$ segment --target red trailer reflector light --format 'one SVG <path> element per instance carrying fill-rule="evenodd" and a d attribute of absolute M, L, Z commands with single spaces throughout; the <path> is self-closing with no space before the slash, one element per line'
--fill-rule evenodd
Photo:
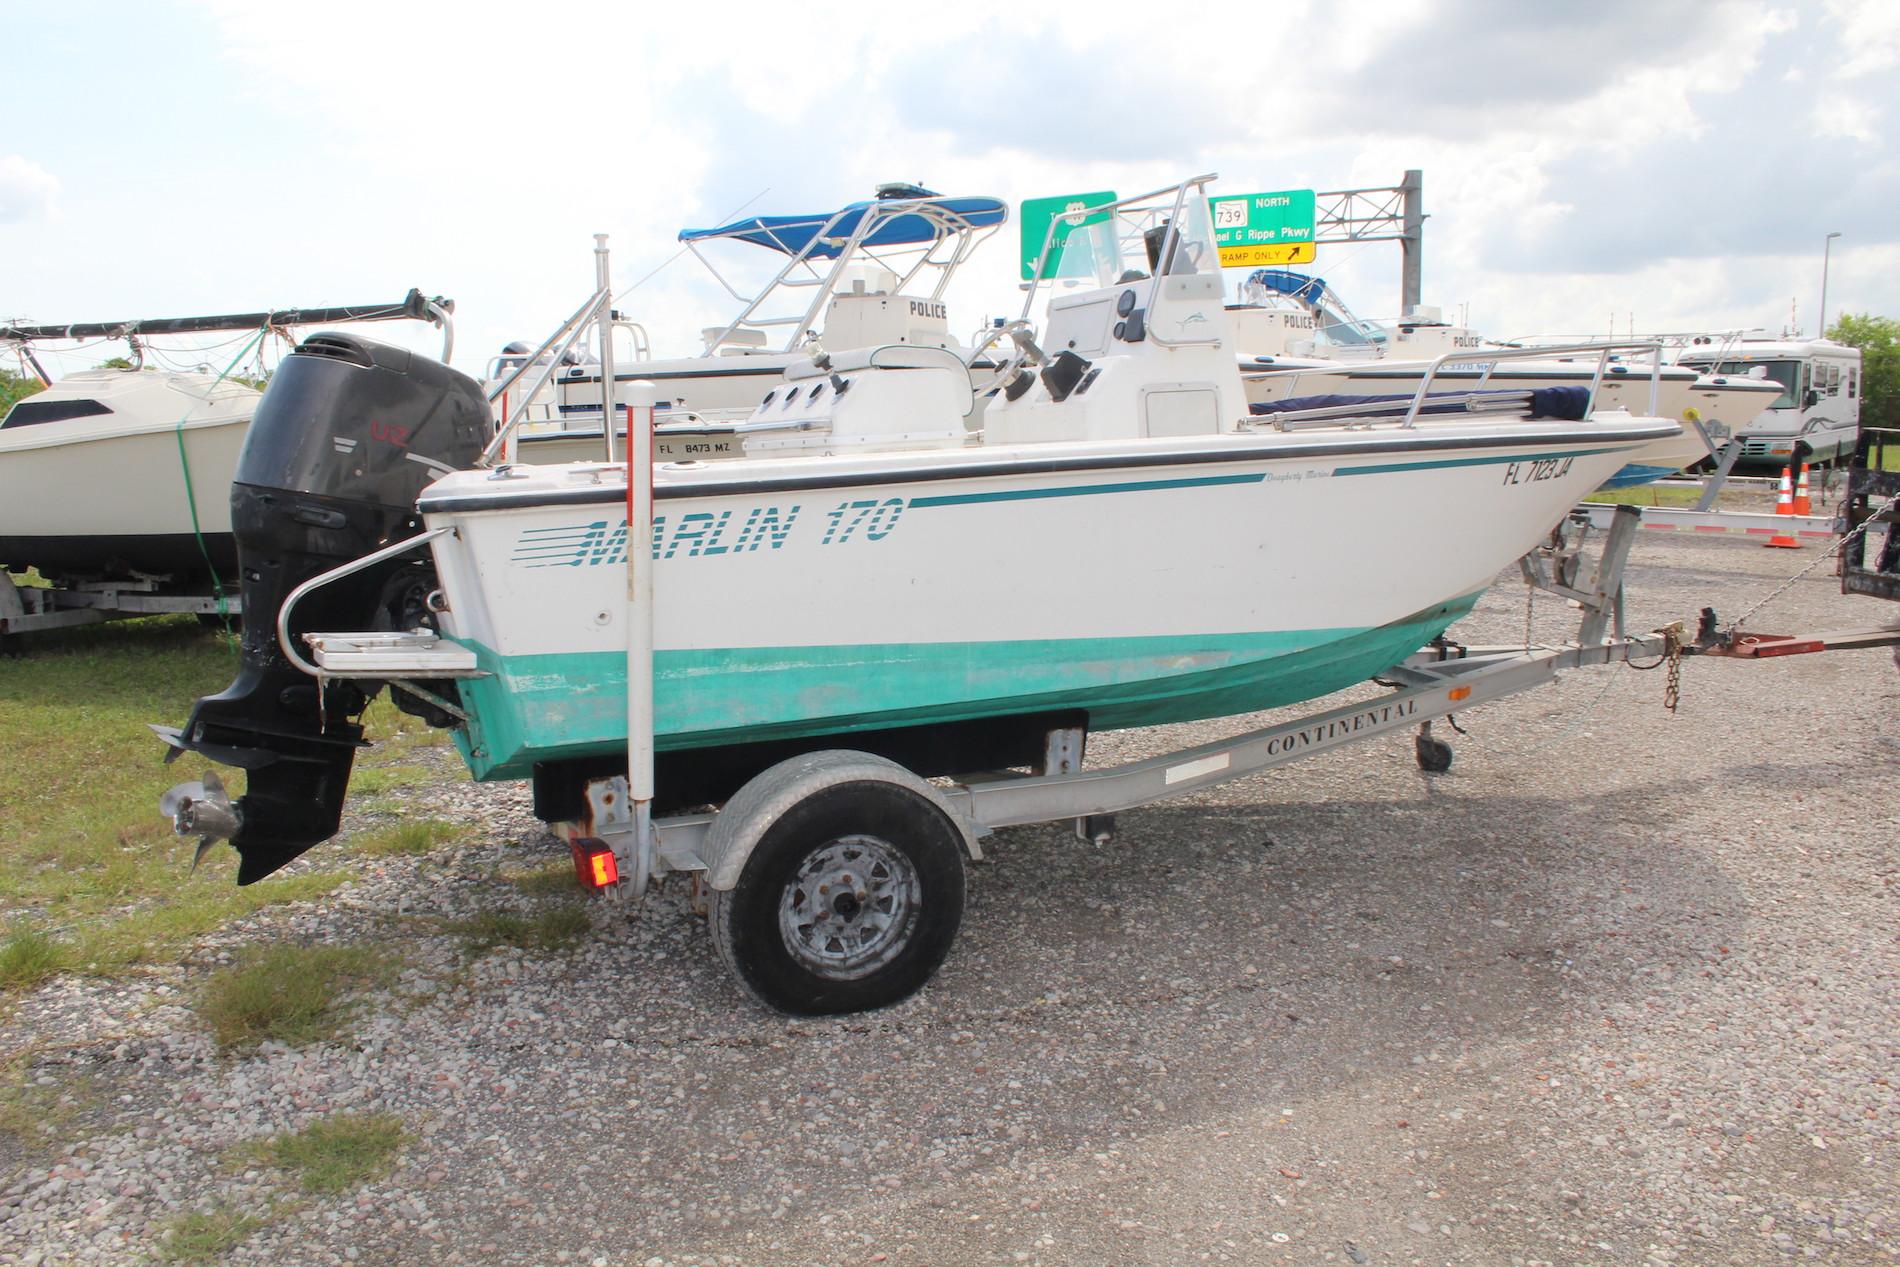
<path fill-rule="evenodd" d="M 1469 685 L 1453 687 L 1448 693 L 1449 702 L 1459 702 L 1470 697 L 1472 689 Z"/>
<path fill-rule="evenodd" d="M 577 875 L 581 886 L 593 891 L 615 886 L 619 880 L 617 861 L 611 848 L 600 840 L 579 840 L 569 843 Z"/>
<path fill-rule="evenodd" d="M 617 862 L 611 850 L 590 854 L 589 859 L 590 869 L 594 886 L 602 888 L 617 884 L 618 880 Z"/>

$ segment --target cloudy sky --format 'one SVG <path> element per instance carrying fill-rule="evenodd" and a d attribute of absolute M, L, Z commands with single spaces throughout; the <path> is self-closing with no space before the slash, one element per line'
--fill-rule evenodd
<path fill-rule="evenodd" d="M 677 260 L 676 232 L 728 215 L 832 209 L 891 179 L 1011 199 L 1109 188 L 1131 194 L 1213 170 L 1224 192 L 1395 185 L 1407 167 L 1425 172 L 1425 298 L 1491 336 L 1754 327 L 1815 326 L 1824 234 L 1835 230 L 1829 311 L 1900 312 L 1900 2 L 1893 0 L 1623 0 L 1538 4 L 1494 0 L 1093 6 L 660 5 L 329 0 L 320 5 L 231 0 L 7 5 L 13 55 L 0 88 L 0 317 L 62 322 L 382 301 L 416 286 L 458 301 L 458 367 L 474 370 L 508 338 L 539 338 L 592 291 L 592 232 L 610 233 L 623 300 L 664 354 L 696 351 L 696 331 L 730 309 L 691 257 Z M 1397 315 L 1399 250 L 1385 243 L 1322 247 L 1317 264 L 1364 317 Z M 1017 305 L 1014 226 L 981 253 L 951 295 L 956 330 Z M 112 353 L 88 348 L 65 369 Z"/>

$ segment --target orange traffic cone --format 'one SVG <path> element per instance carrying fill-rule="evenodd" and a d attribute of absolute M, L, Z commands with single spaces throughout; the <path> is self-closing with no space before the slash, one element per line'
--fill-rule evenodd
<path fill-rule="evenodd" d="M 1793 513 L 1798 516 L 1812 516 L 1812 507 L 1809 488 L 1809 466 L 1804 461 L 1801 465 L 1798 481 L 1795 490 L 1793 504 Z"/>
<path fill-rule="evenodd" d="M 1793 500 L 1791 467 L 1784 467 L 1781 477 L 1775 514 L 1779 516 L 1793 516 L 1795 512 Z M 1764 547 L 1789 548 L 1800 548 L 1800 543 L 1793 535 L 1783 532 L 1779 532 L 1764 543 Z"/>

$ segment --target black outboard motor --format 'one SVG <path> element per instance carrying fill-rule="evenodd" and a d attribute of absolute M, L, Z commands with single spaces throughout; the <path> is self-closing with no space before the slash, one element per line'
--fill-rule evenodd
<path fill-rule="evenodd" d="M 305 580 L 422 531 L 414 503 L 421 489 L 442 474 L 473 465 L 493 427 L 490 407 L 476 382 L 426 357 L 350 334 L 329 332 L 312 335 L 280 364 L 260 403 L 238 461 L 231 497 L 233 530 L 238 544 L 244 626 L 238 678 L 220 694 L 199 699 L 183 729 L 153 728 L 173 748 L 168 760 L 188 751 L 248 771 L 248 791 L 234 806 L 193 800 L 194 785 L 180 785 L 166 802 L 179 832 L 228 835 L 241 858 L 237 883 L 249 885 L 336 833 L 355 752 L 363 743 L 359 716 L 373 694 L 350 680 L 319 683 L 286 660 L 277 642 L 277 616 L 286 596 Z M 297 605 L 289 632 L 294 643 L 305 632 L 414 628 L 423 614 L 421 597 L 429 587 L 426 550 L 420 549 L 319 588 Z"/>

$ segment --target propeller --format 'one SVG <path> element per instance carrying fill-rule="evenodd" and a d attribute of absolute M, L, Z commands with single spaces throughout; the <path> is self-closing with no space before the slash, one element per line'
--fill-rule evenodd
<path fill-rule="evenodd" d="M 183 836 L 197 835 L 199 839 L 191 864 L 192 874 L 212 845 L 232 838 L 241 827 L 241 817 L 215 772 L 207 770 L 203 779 L 176 784 L 160 796 L 159 811 L 172 820 L 174 833 Z"/>

